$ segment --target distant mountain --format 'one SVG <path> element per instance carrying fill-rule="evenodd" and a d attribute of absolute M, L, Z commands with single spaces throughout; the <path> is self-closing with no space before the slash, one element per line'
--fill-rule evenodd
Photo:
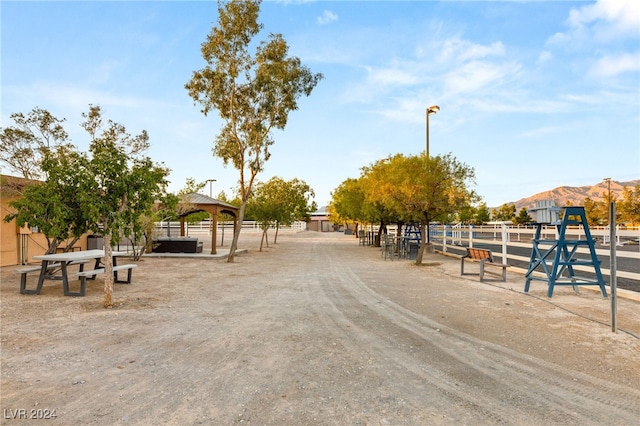
<path fill-rule="evenodd" d="M 608 184 L 605 180 L 592 186 L 571 187 L 567 186 L 562 186 L 530 196 L 507 204 L 515 204 L 517 213 L 523 208 L 530 210 L 536 207 L 536 201 L 553 200 L 556 206 L 566 206 L 569 202 L 573 205 L 578 206 L 583 204 L 585 198 L 589 198 L 595 201 L 599 201 L 603 199 L 603 195 L 608 192 Z M 611 180 L 610 186 L 612 195 L 622 200 L 622 196 L 624 187 L 630 187 L 632 190 L 636 185 L 640 185 L 640 179 L 624 182 L 620 182 Z"/>

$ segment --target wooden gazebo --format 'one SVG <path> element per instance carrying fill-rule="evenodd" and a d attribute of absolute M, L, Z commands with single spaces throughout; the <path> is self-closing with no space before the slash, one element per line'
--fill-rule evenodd
<path fill-rule="evenodd" d="M 185 229 L 184 218 L 190 214 L 203 211 L 210 214 L 212 222 L 211 254 L 217 254 L 216 246 L 217 236 L 217 227 L 218 215 L 224 213 L 231 215 L 234 219 L 234 234 L 236 230 L 239 208 L 235 206 L 199 193 L 189 193 L 181 196 L 179 205 L 180 217 L 180 235 L 185 237 Z"/>

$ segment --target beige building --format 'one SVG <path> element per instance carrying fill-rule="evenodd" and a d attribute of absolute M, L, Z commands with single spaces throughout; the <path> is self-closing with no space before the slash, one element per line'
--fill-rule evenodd
<path fill-rule="evenodd" d="M 10 202 L 18 198 L 21 192 L 28 183 L 27 179 L 19 178 L 0 174 L 0 266 L 8 266 L 32 263 L 38 263 L 33 261 L 33 256 L 44 254 L 47 250 L 48 244 L 44 235 L 36 228 L 22 227 L 18 227 L 15 221 L 6 222 L 4 218 L 15 211 L 10 205 Z M 87 249 L 87 237 L 83 236 L 73 246 L 83 250 Z M 65 247 L 65 242 L 60 245 L 61 249 Z"/>

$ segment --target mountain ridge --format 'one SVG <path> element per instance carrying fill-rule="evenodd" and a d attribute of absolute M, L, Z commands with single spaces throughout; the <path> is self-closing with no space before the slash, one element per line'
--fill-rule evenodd
<path fill-rule="evenodd" d="M 557 206 L 565 206 L 569 203 L 576 206 L 583 205 L 585 198 L 590 198 L 591 200 L 598 201 L 605 199 L 609 189 L 609 183 L 606 181 L 602 181 L 594 185 L 573 187 L 571 186 L 562 186 L 535 194 L 506 204 L 516 206 L 516 212 L 518 212 L 523 208 L 530 210 L 536 207 L 536 201 L 553 200 Z M 613 197 L 618 200 L 622 200 L 623 191 L 625 187 L 630 187 L 632 190 L 636 185 L 640 185 L 640 179 L 622 182 L 610 180 L 610 190 Z"/>

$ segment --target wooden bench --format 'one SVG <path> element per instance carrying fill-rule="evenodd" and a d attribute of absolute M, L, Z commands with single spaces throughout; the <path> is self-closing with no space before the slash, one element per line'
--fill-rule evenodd
<path fill-rule="evenodd" d="M 20 285 L 20 294 L 37 294 L 38 290 L 27 290 L 26 287 L 27 274 L 31 272 L 40 272 L 42 268 L 41 264 L 36 266 L 30 266 L 18 269 L 15 271 L 21 274 Z M 71 261 L 68 265 L 80 265 L 80 271 L 84 270 L 83 269 L 83 265 L 89 262 L 89 260 L 79 260 L 75 261 Z M 47 271 L 51 271 L 61 267 L 61 263 L 51 263 L 47 265 Z"/>
<path fill-rule="evenodd" d="M 474 248 L 467 248 L 467 254 L 461 257 L 461 275 L 465 275 L 464 268 L 465 261 L 467 260 L 480 263 L 480 273 L 479 271 L 480 283 L 484 280 L 485 265 L 502 268 L 502 281 L 506 281 L 506 268 L 510 265 L 495 262 L 491 250 Z"/>

